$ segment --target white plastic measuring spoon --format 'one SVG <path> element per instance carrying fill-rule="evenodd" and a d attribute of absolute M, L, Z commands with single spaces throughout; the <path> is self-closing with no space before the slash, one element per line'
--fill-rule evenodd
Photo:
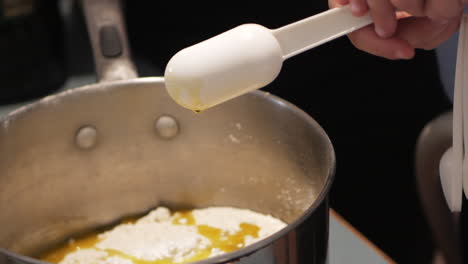
<path fill-rule="evenodd" d="M 355 17 L 347 6 L 333 9 L 274 30 L 269 29 L 257 24 L 248 24 L 242 25 L 202 42 L 182 50 L 172 57 L 165 70 L 165 79 L 166 87 L 171 97 L 179 104 L 194 111 L 201 111 L 248 92 L 265 86 L 274 80 L 279 73 L 284 60 L 307 50 L 344 35 L 372 23 L 370 15 Z"/>
<path fill-rule="evenodd" d="M 462 206 L 463 189 L 465 192 L 465 196 L 467 196 L 468 184 L 468 160 L 465 156 L 468 145 L 468 54 L 467 50 L 468 46 L 468 16 L 464 15 L 461 22 L 459 37 L 458 42 L 455 81 L 454 94 L 453 117 L 452 147 L 445 152 L 440 161 L 439 170 L 443 192 L 449 207 L 452 212 L 461 212 Z"/>

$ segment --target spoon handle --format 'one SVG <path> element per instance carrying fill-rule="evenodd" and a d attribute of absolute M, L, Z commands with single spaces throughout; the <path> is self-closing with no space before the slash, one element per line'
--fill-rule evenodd
<path fill-rule="evenodd" d="M 468 54 L 465 50 L 468 43 L 467 25 L 468 21 L 466 16 L 462 17 L 458 42 L 455 80 L 453 114 L 452 146 L 442 158 L 440 162 L 440 176 L 442 189 L 448 206 L 452 212 L 461 212 L 462 208 L 463 189 L 466 195 L 468 180 L 466 177 L 468 176 L 468 161 L 465 157 L 468 137 L 465 127 L 468 120 L 468 90 L 464 91 L 468 83 L 468 76 L 466 71 L 468 63 Z"/>
<path fill-rule="evenodd" d="M 329 10 L 271 31 L 276 38 L 280 45 L 283 53 L 283 59 L 287 59 L 300 53 L 330 41 L 359 29 L 372 23 L 373 22 L 369 14 L 359 17 L 354 16 L 351 12 L 349 6 L 345 6 L 341 7 L 335 8 Z"/>
<path fill-rule="evenodd" d="M 463 145 L 459 146 L 462 148 L 463 156 L 462 174 L 463 176 L 463 186 L 465 197 L 468 197 L 468 159 L 467 155 L 468 143 L 468 71 L 468 51 L 465 49 L 468 49 L 468 15 L 463 15 L 461 23 L 460 36 L 460 44 L 462 47 L 461 53 L 459 54 L 462 66 L 459 70 L 457 61 L 457 71 L 460 76 L 457 81 L 462 83 L 458 83 L 459 88 L 461 88 L 461 94 L 462 106 L 461 110 L 462 112 L 462 122 L 461 120 L 463 135 Z"/>

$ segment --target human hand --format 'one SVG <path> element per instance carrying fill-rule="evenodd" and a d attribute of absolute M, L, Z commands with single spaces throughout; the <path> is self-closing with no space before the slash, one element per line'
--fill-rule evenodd
<path fill-rule="evenodd" d="M 360 17 L 369 11 L 375 24 L 364 28 L 347 35 L 355 47 L 368 53 L 390 59 L 409 59 L 413 57 L 416 49 L 424 49 L 429 50 L 435 48 L 450 37 L 458 28 L 463 10 L 463 5 L 467 0 L 329 0 L 329 6 L 334 7 L 349 4 L 353 14 Z"/>

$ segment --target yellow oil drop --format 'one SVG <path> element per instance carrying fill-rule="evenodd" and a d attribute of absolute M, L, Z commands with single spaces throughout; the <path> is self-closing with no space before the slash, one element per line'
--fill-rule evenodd
<path fill-rule="evenodd" d="M 183 225 L 194 225 L 196 224 L 195 219 L 191 211 L 182 211 L 174 214 L 175 218 L 174 218 L 172 223 L 174 224 Z"/>
<path fill-rule="evenodd" d="M 211 240 L 212 244 L 214 245 L 218 243 L 221 240 L 222 230 L 220 229 L 205 225 L 199 225 L 198 227 L 197 225 L 198 233 L 206 237 Z"/>
<path fill-rule="evenodd" d="M 197 226 L 199 234 L 200 234 L 211 240 L 211 244 L 210 248 L 217 248 L 227 253 L 237 250 L 245 246 L 245 240 L 247 236 L 251 236 L 257 239 L 260 228 L 258 226 L 246 223 L 241 223 L 240 226 L 241 230 L 233 234 L 229 234 L 220 229 L 205 225 L 201 225 Z"/>
<path fill-rule="evenodd" d="M 202 80 L 186 80 L 173 76 L 170 84 L 166 83 L 167 92 L 175 102 L 184 107 L 191 110 L 195 111 L 206 109 L 207 105 L 202 104 L 201 97 L 201 90 L 204 86 Z"/>
<path fill-rule="evenodd" d="M 58 263 L 68 254 L 81 249 L 89 249 L 94 247 L 99 241 L 98 234 L 96 233 L 92 233 L 87 235 L 68 242 L 61 246 L 50 251 L 46 252 L 40 256 L 41 260 L 51 263 Z"/>

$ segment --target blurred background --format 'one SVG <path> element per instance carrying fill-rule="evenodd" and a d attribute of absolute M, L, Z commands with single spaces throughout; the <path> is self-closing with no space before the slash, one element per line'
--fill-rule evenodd
<path fill-rule="evenodd" d="M 416 139 L 423 127 L 433 118 L 451 108 L 451 102 L 444 93 L 439 79 L 436 58 L 433 51 L 418 51 L 414 59 L 407 61 L 390 61 L 369 55 L 355 49 L 345 37 L 309 51 L 286 61 L 278 78 L 264 90 L 280 96 L 297 105 L 318 121 L 329 135 L 335 147 L 337 158 L 336 180 L 331 193 L 331 206 L 374 243 L 399 263 L 430 263 L 433 247 L 427 223 L 423 217 L 415 183 L 414 160 Z M 0 77 L 2 81 L 0 103 L 4 105 L 31 100 L 54 92 L 75 76 L 92 75 L 94 68 L 85 25 L 76 1 L 70 0 L 0 0 Z M 326 10 L 328 1 L 234 1 L 221 3 L 164 1 L 136 1 L 124 0 L 127 27 L 132 51 L 141 77 L 161 75 L 170 57 L 183 48 L 206 39 L 243 23 L 257 23 L 270 28 L 275 28 Z"/>

